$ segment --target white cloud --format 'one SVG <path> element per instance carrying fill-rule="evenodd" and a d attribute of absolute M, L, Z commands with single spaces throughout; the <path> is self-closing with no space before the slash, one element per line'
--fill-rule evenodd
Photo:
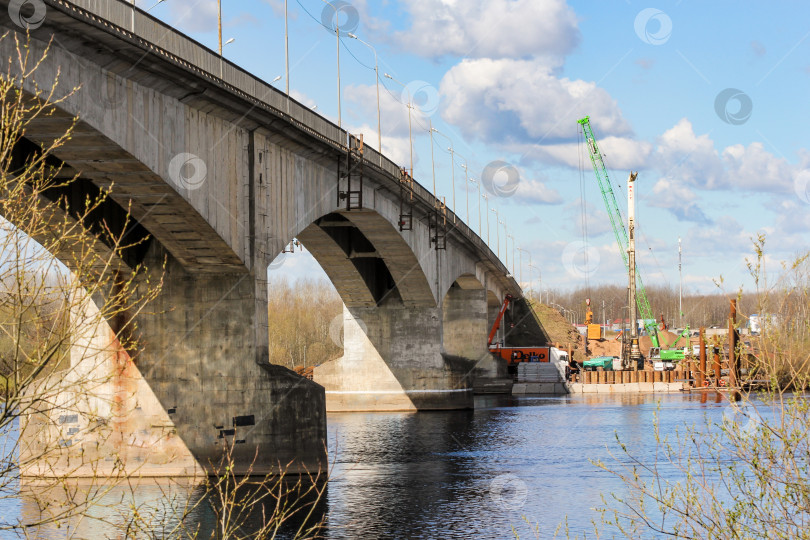
<path fill-rule="evenodd" d="M 609 169 L 622 171 L 643 169 L 647 167 L 654 148 L 652 144 L 627 137 L 610 136 L 603 139 L 599 138 L 599 147 L 603 154 L 606 165 Z M 548 164 L 563 165 L 576 169 L 580 167 L 580 159 L 584 160 L 586 169 L 590 171 L 592 167 L 586 149 L 581 147 L 576 141 L 557 144 L 516 145 L 513 150 L 522 154 L 528 159 Z"/>
<path fill-rule="evenodd" d="M 653 162 L 658 170 L 667 178 L 677 178 L 680 183 L 698 189 L 782 193 L 793 193 L 796 177 L 803 174 L 804 165 L 795 166 L 767 151 L 760 142 L 753 142 L 747 146 L 736 144 L 719 151 L 715 148 L 715 144 L 708 134 L 695 135 L 691 122 L 684 118 L 663 134 L 656 149 Z"/>
<path fill-rule="evenodd" d="M 409 134 L 409 120 L 408 95 L 401 95 L 402 88 L 398 87 L 389 91 L 381 85 L 380 92 L 380 119 L 383 141 L 390 136 L 407 138 Z M 376 86 L 370 85 L 347 85 L 344 91 L 350 112 L 360 119 L 367 120 L 373 118 L 376 132 L 377 102 Z M 410 111 L 411 117 L 411 128 L 414 138 L 427 130 L 428 117 L 415 105 Z"/>
<path fill-rule="evenodd" d="M 726 184 L 730 187 L 734 187 L 746 190 L 780 192 L 793 192 L 794 176 L 798 171 L 785 160 L 777 157 L 765 150 L 761 142 L 753 142 L 747 148 L 740 144 L 726 147 L 722 154 L 723 160 L 727 170 L 726 177 Z"/>
<path fill-rule="evenodd" d="M 291 88 L 290 95 L 291 97 L 303 105 L 307 107 L 312 108 L 316 106 L 316 104 L 314 100 L 308 96 L 297 90 Z"/>
<path fill-rule="evenodd" d="M 722 161 L 708 134 L 696 136 L 691 123 L 685 117 L 661 136 L 655 155 L 656 168 L 666 177 L 677 177 L 684 183 L 690 186 L 708 189 L 717 189 L 723 187 L 724 182 Z"/>
<path fill-rule="evenodd" d="M 400 137 L 383 134 L 382 141 L 382 152 L 384 156 L 402 167 L 410 168 L 410 141 L 408 137 Z M 377 133 L 377 127 L 366 124 L 357 126 L 352 126 L 348 127 L 348 131 L 353 134 L 363 134 L 364 145 L 378 151 L 379 145 Z M 418 162 L 418 156 L 414 153 L 414 160 L 415 166 Z"/>
<path fill-rule="evenodd" d="M 605 91 L 592 82 L 556 77 L 549 66 L 542 60 L 501 60 L 481 59 L 463 61 L 449 70 L 441 81 L 440 92 L 446 102 L 442 115 L 446 121 L 457 126 L 467 136 L 498 144 L 521 143 L 544 143 L 549 144 L 575 140 L 577 135 L 576 119 L 592 113 L 594 127 L 603 137 L 628 135 L 631 130 L 621 113 L 614 99 Z"/>
<path fill-rule="evenodd" d="M 645 198 L 645 203 L 650 206 L 667 209 L 680 221 L 690 221 L 702 224 L 711 224 L 712 220 L 707 217 L 697 202 L 697 195 L 694 191 L 679 180 L 668 178 L 661 178 L 653 188 L 652 195 Z"/>
<path fill-rule="evenodd" d="M 519 184 L 515 197 L 516 201 L 529 204 L 540 204 L 553 205 L 560 204 L 563 200 L 561 196 L 557 190 L 550 188 L 543 182 L 536 180 L 522 179 Z"/>
<path fill-rule="evenodd" d="M 432 58 L 448 55 L 476 58 L 524 58 L 538 56 L 561 58 L 576 46 L 580 38 L 576 15 L 564 0 L 402 0 L 411 18 L 411 25 L 407 30 L 393 33 L 393 39 L 398 45 L 418 54 Z"/>

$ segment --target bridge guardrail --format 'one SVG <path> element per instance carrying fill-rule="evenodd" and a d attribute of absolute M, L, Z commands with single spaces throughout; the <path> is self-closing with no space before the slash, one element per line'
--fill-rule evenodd
<path fill-rule="evenodd" d="M 123 34 L 130 39 L 141 41 L 141 45 L 158 55 L 178 63 L 217 84 L 227 86 L 247 100 L 272 109 L 274 113 L 291 121 L 316 137 L 327 141 L 343 149 L 347 148 L 348 132 L 276 88 L 229 61 L 199 42 L 181 33 L 171 26 L 141 10 L 126 0 L 44 0 L 49 4 L 73 11 L 77 8 L 88 14 L 95 23 Z M 451 210 L 447 209 L 447 218 L 452 228 L 460 232 L 508 273 L 508 269 L 477 234 Z M 390 174 L 395 183 L 399 181 L 401 167 L 372 148 L 366 147 L 365 156 L 369 163 Z M 415 179 L 414 184 L 414 195 L 429 208 L 434 208 L 438 200 Z"/>

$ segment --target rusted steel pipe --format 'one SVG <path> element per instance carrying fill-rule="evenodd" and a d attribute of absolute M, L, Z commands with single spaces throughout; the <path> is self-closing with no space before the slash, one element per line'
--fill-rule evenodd
<path fill-rule="evenodd" d="M 700 341 L 699 350 L 699 368 L 697 378 L 697 387 L 703 388 L 705 384 L 705 379 L 707 364 L 705 333 L 705 327 L 701 327 L 699 334 Z"/>

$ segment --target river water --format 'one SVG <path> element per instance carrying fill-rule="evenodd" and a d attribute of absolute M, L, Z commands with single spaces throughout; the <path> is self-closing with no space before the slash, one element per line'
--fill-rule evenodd
<path fill-rule="evenodd" d="M 513 527 L 521 538 L 537 538 L 550 538 L 566 519 L 572 537 L 593 531 L 591 521 L 600 519 L 595 509 L 610 492 L 624 493 L 624 486 L 616 477 L 595 467 L 590 460 L 610 461 L 620 454 L 616 434 L 641 459 L 651 459 L 656 447 L 652 422 L 658 410 L 662 436 L 685 424 L 703 424 L 705 418 L 720 420 L 728 403 L 715 394 L 644 394 L 531 397 L 477 398 L 475 411 L 420 413 L 333 414 L 329 416 L 330 442 L 336 461 L 327 495 L 328 538 L 514 538 Z"/>
<path fill-rule="evenodd" d="M 329 451 L 333 462 L 330 481 L 319 510 L 328 523 L 323 536 L 332 539 L 379 538 L 435 539 L 502 538 L 518 538 L 550 538 L 566 519 L 571 536 L 592 535 L 592 521 L 600 518 L 594 509 L 611 493 L 624 494 L 624 485 L 614 476 L 599 469 L 589 461 L 597 459 L 617 464 L 609 453 L 621 457 L 616 435 L 640 458 L 651 461 L 656 448 L 653 423 L 657 411 L 661 434 L 673 433 L 677 426 L 703 424 L 706 418 L 720 421 L 728 403 L 717 394 L 677 394 L 575 395 L 539 397 L 476 397 L 476 409 L 467 411 L 404 413 L 344 413 L 328 415 Z M 124 538 L 116 519 L 110 519 L 116 508 L 123 514 L 134 505 L 112 493 L 103 511 L 107 523 L 85 522 L 76 526 L 45 527 L 36 536 L 52 539 L 70 537 L 73 531 L 83 538 Z M 140 501 L 155 500 L 172 491 L 171 486 L 141 486 L 135 492 Z M 194 517 L 205 532 L 214 524 L 211 514 L 201 510 Z M 8 500 L 0 504 L 0 512 L 31 511 Z"/>

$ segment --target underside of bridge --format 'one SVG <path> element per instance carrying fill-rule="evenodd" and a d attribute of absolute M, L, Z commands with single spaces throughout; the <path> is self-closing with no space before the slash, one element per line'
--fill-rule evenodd
<path fill-rule="evenodd" d="M 147 269 L 138 279 L 145 291 L 147 279 L 164 285 L 150 306 L 127 321 L 136 331 L 137 350 L 126 349 L 119 340 L 121 320 L 105 320 L 98 312 L 105 299 L 96 294 L 72 306 L 72 315 L 81 331 L 71 338 L 70 369 L 42 382 L 42 388 L 49 388 L 56 406 L 29 416 L 23 426 L 23 456 L 44 456 L 23 473 L 33 476 L 70 474 L 91 477 L 122 471 L 140 476 L 194 476 L 219 466 L 229 447 L 237 471 L 264 474 L 289 466 L 289 472 L 317 471 L 325 467 L 326 424 L 323 388 L 285 368 L 268 364 L 266 327 L 256 323 L 266 314 L 266 277 L 229 265 L 184 265 L 140 223 L 129 218 L 127 210 L 110 197 L 84 220 L 88 243 L 101 260 L 117 261 L 116 269 L 126 281 L 128 272 L 138 264 Z M 67 217 L 76 220 L 85 200 L 98 198 L 102 189 L 67 163 L 52 157 L 49 161 L 65 183 L 45 192 L 44 196 L 60 207 Z M 22 139 L 15 147 L 11 171 L 40 149 L 32 140 Z M 122 235 L 131 247 L 114 256 L 109 238 Z M 52 253 L 70 269 L 76 265 L 77 253 Z"/>
<path fill-rule="evenodd" d="M 225 63 L 209 50 L 118 0 L 105 3 L 46 0 L 49 12 L 43 26 L 32 33 L 31 53 L 41 55 L 54 35 L 57 39 L 37 70 L 37 81 L 76 89 L 49 115 L 33 120 L 18 147 L 19 160 L 56 140 L 73 125 L 73 134 L 53 155 L 67 178 L 77 173 L 78 179 L 48 196 L 76 203 L 113 185 L 111 197 L 87 222 L 95 249 L 105 253 L 102 230 L 107 227 L 138 242 L 120 255 L 119 272 L 144 264 L 164 286 L 148 310 L 135 315 L 140 349 L 127 352 L 116 340 L 115 321 L 101 320 L 76 337 L 70 360 L 79 372 L 91 366 L 109 377 L 70 411 L 71 399 L 32 423 L 36 437 L 57 441 L 64 449 L 58 467 L 94 454 L 104 461 L 115 453 L 144 475 L 193 474 L 219 460 L 227 446 L 235 448 L 238 468 L 260 473 L 290 463 L 296 469 L 316 470 L 325 464 L 326 410 L 414 410 L 471 408 L 475 376 L 497 376 L 502 370 L 486 349 L 486 336 L 495 303 L 520 289 L 501 262 L 470 229 L 445 211 L 440 217 L 435 197 L 416 183 L 403 184 L 399 168 L 384 158 L 347 157 L 352 151 L 349 134 L 235 66 Z M 268 361 L 267 269 L 273 258 L 294 236 L 304 243 L 325 270 L 344 302 L 344 356 L 315 368 L 315 383 Z M 15 58 L 13 40 L 0 41 L 0 57 Z M 349 170 L 360 164 L 360 187 L 351 192 Z M 157 44 L 126 28 L 132 23 L 147 36 L 171 36 Z M 90 320 L 100 298 L 92 297 L 82 305 Z M 203 166 L 199 177 L 179 171 L 186 164 Z M 53 253 L 70 268 L 70 253 Z M 25 40 L 18 27 L 0 22 Z M 351 205 L 351 193 L 366 203 Z M 35 85 L 27 80 L 22 87 L 32 93 Z M 406 211 L 410 227 L 400 225 Z"/>
<path fill-rule="evenodd" d="M 325 387 L 327 411 L 421 410 L 472 408 L 472 380 L 480 359 L 491 357 L 486 349 L 486 307 L 484 286 L 473 276 L 462 276 L 450 289 L 441 303 L 437 303 L 421 265 L 399 231 L 377 212 L 368 209 L 331 213 L 313 222 L 297 236 L 319 263 L 335 286 L 344 303 L 343 330 L 344 356 L 319 365 L 314 369 L 314 380 Z"/>

